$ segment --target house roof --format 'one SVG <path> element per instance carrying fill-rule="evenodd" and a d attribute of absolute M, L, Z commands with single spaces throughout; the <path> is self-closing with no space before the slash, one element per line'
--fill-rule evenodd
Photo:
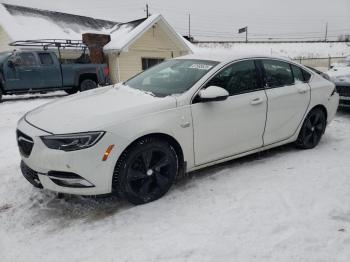
<path fill-rule="evenodd" d="M 170 38 L 184 50 L 191 52 L 189 46 L 185 43 L 183 38 L 177 34 L 174 30 L 160 14 L 154 15 L 147 18 L 131 21 L 126 23 L 97 19 L 89 17 L 39 9 L 12 5 L 11 4 L 0 4 L 0 24 L 13 41 L 26 40 L 51 39 L 60 39 L 81 40 L 84 33 L 111 34 L 111 42 L 104 47 L 105 52 L 117 51 L 119 52 L 127 50 L 129 46 L 145 32 L 154 25 L 157 24 L 167 33 Z"/>
<path fill-rule="evenodd" d="M 162 15 L 158 14 L 154 14 L 146 19 L 141 23 L 135 27 L 130 27 L 129 23 L 122 24 L 116 25 L 116 29 L 111 32 L 111 42 L 107 44 L 104 48 L 105 52 L 118 51 L 126 51 L 130 45 L 140 37 L 142 36 L 142 34 L 156 24 L 162 28 L 174 42 L 184 50 L 192 53 L 190 46 L 185 43 L 185 39 L 176 32 L 165 19 Z"/>
<path fill-rule="evenodd" d="M 83 16 L 45 10 L 7 4 L 0 4 L 0 24 L 4 29 L 13 41 L 24 40 L 53 39 L 62 39 L 81 40 L 83 33 L 93 33 L 108 34 L 117 26 L 124 23 L 99 19 Z M 131 26 L 136 26 L 138 25 L 137 21 L 132 21 Z"/>

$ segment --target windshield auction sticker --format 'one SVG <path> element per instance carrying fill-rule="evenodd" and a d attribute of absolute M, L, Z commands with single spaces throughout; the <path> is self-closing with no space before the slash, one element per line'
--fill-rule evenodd
<path fill-rule="evenodd" d="M 211 69 L 212 67 L 211 65 L 201 64 L 193 64 L 193 65 L 189 67 L 192 69 L 207 70 Z"/>

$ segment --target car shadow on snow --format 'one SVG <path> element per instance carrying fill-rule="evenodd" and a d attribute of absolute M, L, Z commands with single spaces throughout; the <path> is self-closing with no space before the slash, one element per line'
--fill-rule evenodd
<path fill-rule="evenodd" d="M 67 94 L 63 92 L 58 92 L 60 93 L 48 94 L 33 94 L 27 95 L 29 94 L 23 95 L 8 95 L 4 96 L 3 95 L 2 102 L 9 102 L 26 101 L 33 100 L 46 99 L 50 99 L 59 98 L 67 96 Z"/>
<path fill-rule="evenodd" d="M 24 205 L 31 210 L 30 221 L 31 225 L 40 224 L 43 219 L 48 220 L 55 221 L 55 225 L 50 229 L 67 227 L 76 221 L 82 221 L 89 223 L 99 221 L 115 215 L 119 213 L 136 207 L 126 201 L 110 195 L 95 197 L 78 196 L 54 193 L 44 190 L 33 189 L 31 196 Z M 248 164 L 251 165 L 259 161 L 259 163 L 267 161 L 273 157 L 278 157 L 279 154 L 291 153 L 298 150 L 290 145 L 284 146 L 272 149 L 220 164 L 187 174 L 187 175 L 178 179 L 177 180 L 171 191 L 177 190 L 182 191 L 191 190 L 195 183 L 194 179 L 202 179 L 211 178 L 221 171 L 229 168 L 230 169 L 244 165 L 249 168 Z M 168 195 L 173 193 L 169 191 Z M 162 201 L 168 201 L 166 198 Z"/>

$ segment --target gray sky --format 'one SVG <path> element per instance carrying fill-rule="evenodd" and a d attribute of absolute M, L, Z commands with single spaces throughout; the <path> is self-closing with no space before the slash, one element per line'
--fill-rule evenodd
<path fill-rule="evenodd" d="M 281 0 L 213 0 L 209 1 L 197 0 L 147 0 L 151 13 L 161 13 L 175 28 L 179 33 L 188 34 L 188 14 L 191 13 L 192 27 L 191 31 L 195 38 L 213 40 L 217 39 L 226 40 L 240 40 L 245 36 L 236 34 L 240 27 L 249 26 L 249 39 L 268 38 L 286 38 L 303 39 L 310 36 L 318 38 L 324 38 L 327 21 L 329 40 L 341 34 L 350 34 L 350 0 L 295 0 L 291 1 Z M 45 0 L 0 0 L 7 3 L 29 6 L 46 9 L 96 17 L 106 19 L 110 19 L 121 22 L 144 17 L 146 0 L 131 0 L 127 1 L 115 0 Z"/>

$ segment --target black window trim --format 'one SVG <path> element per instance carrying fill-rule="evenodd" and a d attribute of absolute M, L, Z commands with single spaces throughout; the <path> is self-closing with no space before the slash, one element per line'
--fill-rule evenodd
<path fill-rule="evenodd" d="M 290 61 L 282 59 L 270 57 L 258 56 L 260 57 L 255 57 L 243 58 L 232 61 L 229 62 L 223 65 L 214 72 L 212 74 L 194 93 L 191 98 L 190 105 L 194 103 L 195 99 L 200 91 L 201 90 L 205 87 L 210 80 L 215 77 L 217 73 L 229 66 L 240 61 L 253 60 L 255 61 L 256 69 L 258 73 L 258 79 L 260 83 L 261 89 L 258 89 L 253 91 L 245 92 L 247 93 L 271 89 L 273 88 L 270 88 L 266 87 L 265 82 L 265 73 L 264 68 L 262 62 L 262 60 L 273 60 L 283 62 L 294 65 L 298 67 L 303 71 L 301 72 L 305 71 L 312 75 L 311 76 L 309 80 L 304 83 L 310 83 L 314 77 L 314 73 L 309 69 L 301 66 L 293 61 Z M 236 95 L 240 95 L 242 94 L 238 94 Z M 276 88 L 278 87 L 273 87 Z"/>
<path fill-rule="evenodd" d="M 295 85 L 295 80 L 293 71 L 291 66 L 293 65 L 301 69 L 303 76 L 304 80 L 303 82 L 308 84 L 309 83 L 310 83 L 314 76 L 314 74 L 308 69 L 306 69 L 298 64 L 292 61 L 288 61 L 276 58 L 258 58 L 255 60 L 260 61 L 260 64 L 262 72 L 262 78 L 264 89 L 266 90 L 278 88 L 287 87 L 294 85 Z M 263 64 L 263 60 L 271 60 L 288 63 L 289 65 L 293 76 L 294 82 L 292 85 L 287 85 L 272 87 L 268 87 L 266 84 L 266 73 Z M 306 80 L 304 72 L 305 71 L 311 75 L 310 79 L 307 82 Z"/>
<path fill-rule="evenodd" d="M 255 71 L 256 71 L 259 88 L 253 90 L 245 91 L 247 92 L 242 92 L 235 94 L 229 95 L 229 97 L 231 97 L 249 93 L 260 91 L 264 90 L 264 87 L 263 82 L 261 69 L 259 67 L 257 63 L 257 59 L 253 57 L 254 58 L 247 58 L 235 60 L 228 63 L 217 69 L 198 89 L 194 94 L 191 99 L 191 100 L 190 104 L 194 104 L 199 103 L 195 100 L 198 94 L 202 89 L 206 88 L 208 83 L 220 72 L 224 70 L 234 64 L 239 62 L 248 61 L 253 61 L 255 66 Z"/>

